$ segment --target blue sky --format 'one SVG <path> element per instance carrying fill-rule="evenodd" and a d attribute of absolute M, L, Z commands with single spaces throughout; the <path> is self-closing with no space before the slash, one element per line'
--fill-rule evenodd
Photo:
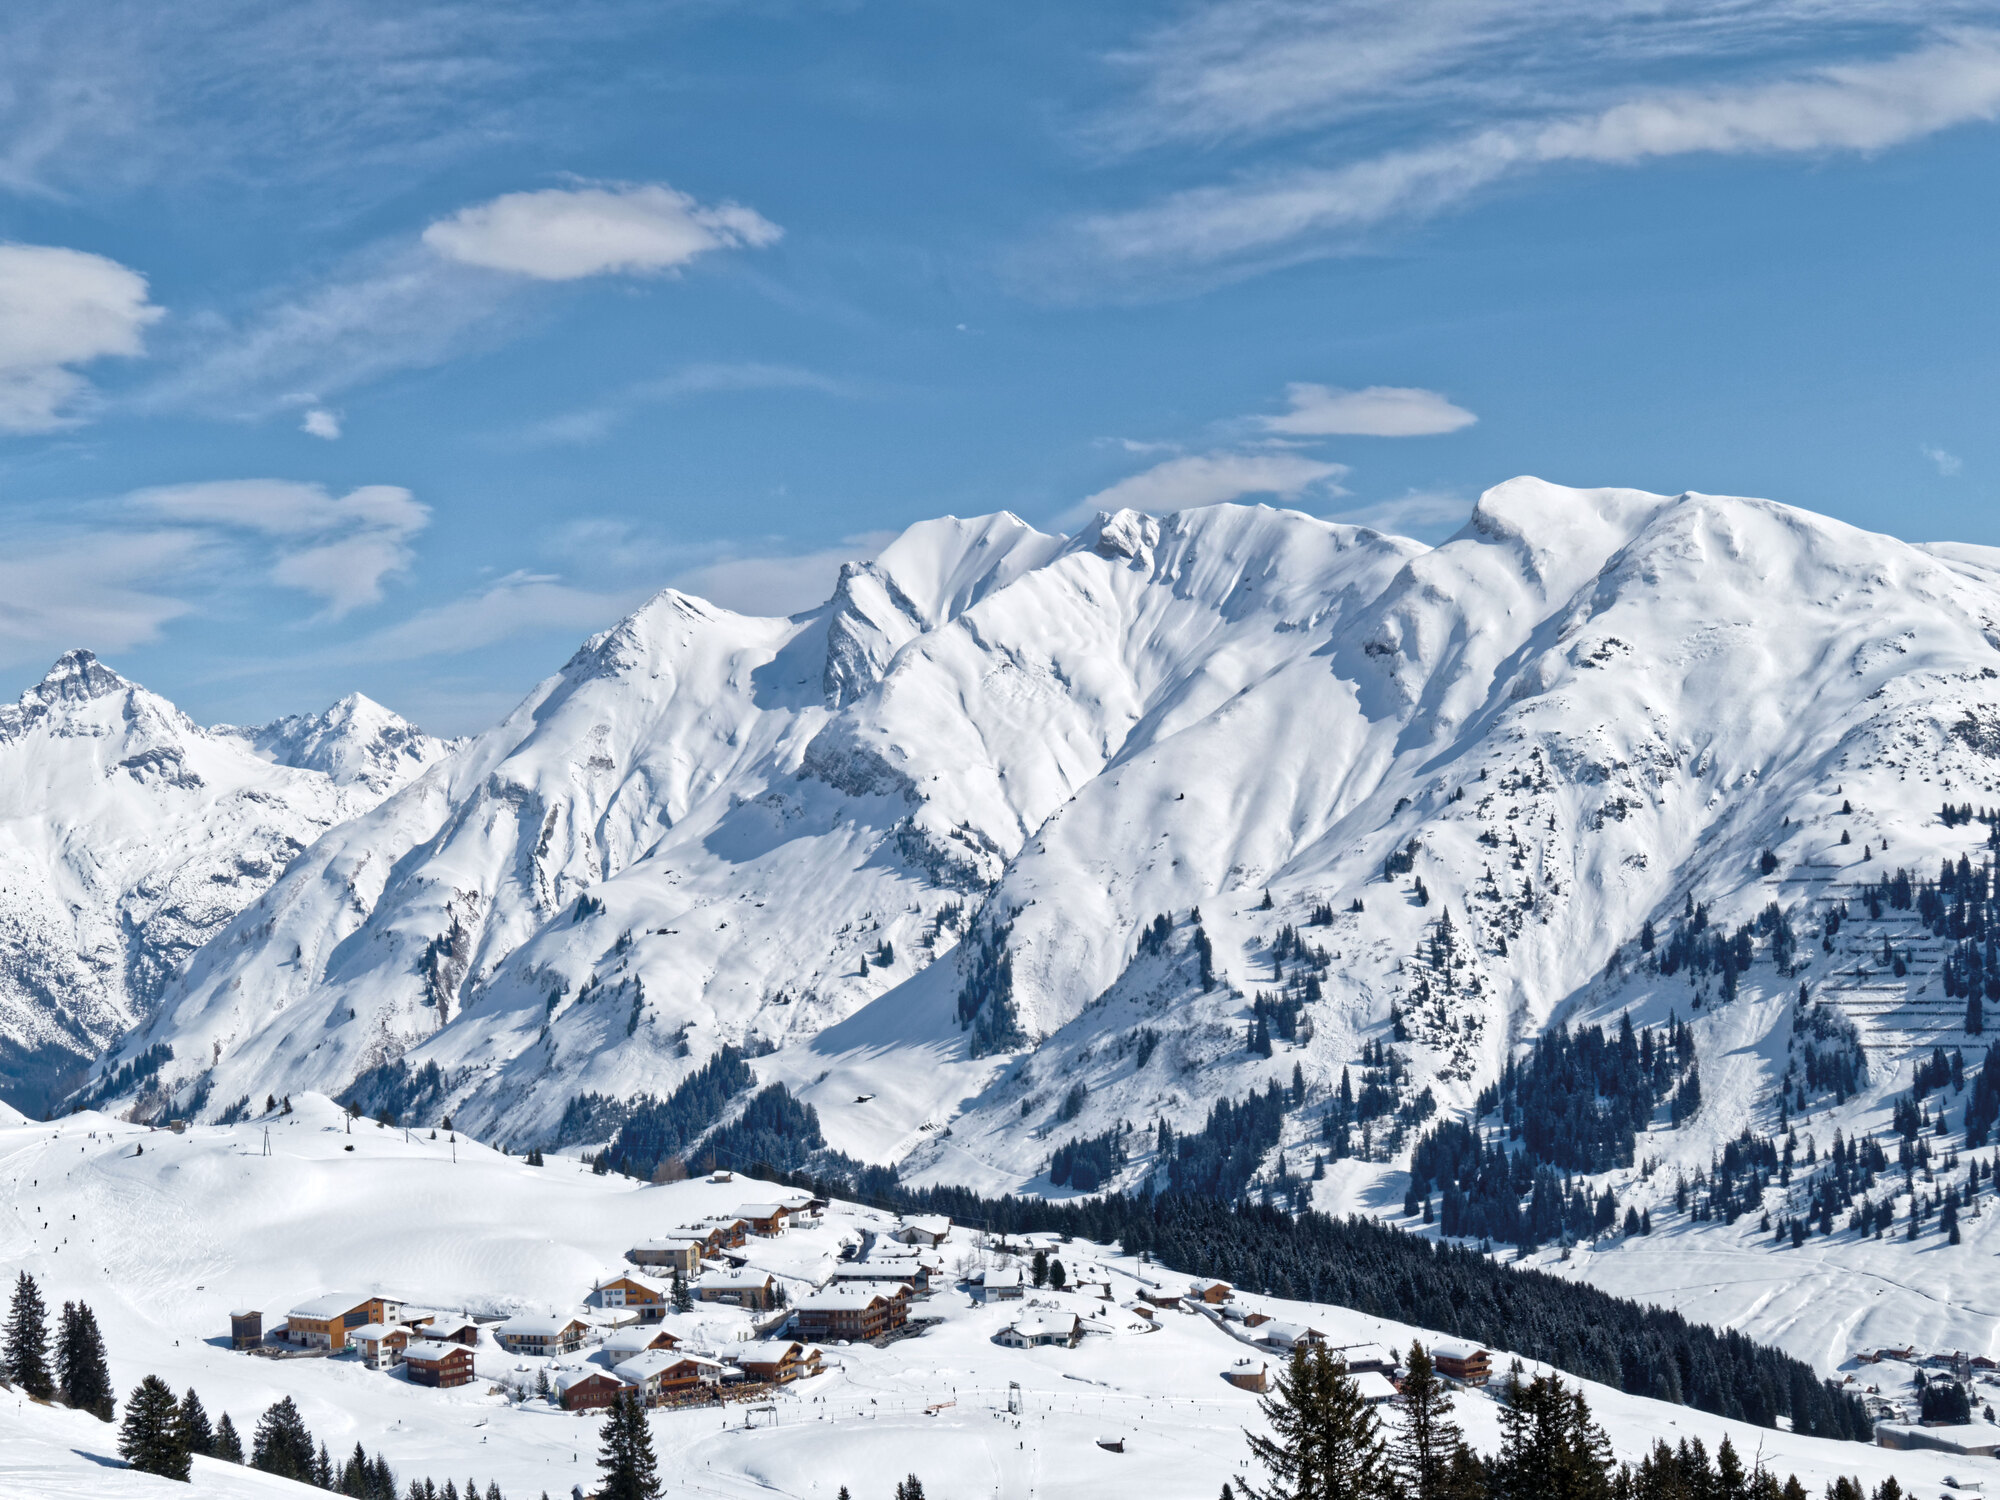
<path fill-rule="evenodd" d="M 1993 502 L 2000 14 L 1988 6 L 1870 0 L 1452 0 L 1189 0 L 1160 4 L 728 3 L 98 3 L 11 7 L 0 32 L 0 691 L 18 692 L 63 648 L 84 644 L 207 720 L 256 721 L 361 690 L 443 732 L 483 728 L 588 635 L 667 582 L 765 612 L 822 598 L 838 565 L 923 516 L 1005 509 L 1058 528 L 1104 503 L 1160 509 L 1240 495 L 1440 539 L 1485 486 L 1521 472 L 1570 483 L 1767 495 L 1910 538 L 2000 542 Z"/>

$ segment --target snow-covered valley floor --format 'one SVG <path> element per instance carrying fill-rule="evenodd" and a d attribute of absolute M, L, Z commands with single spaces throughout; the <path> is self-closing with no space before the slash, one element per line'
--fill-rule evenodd
<path fill-rule="evenodd" d="M 227 1410 L 247 1438 L 267 1404 L 288 1394 L 337 1459 L 359 1442 L 386 1455 L 400 1477 L 494 1481 L 511 1497 L 562 1496 L 594 1479 L 599 1420 L 496 1394 L 526 1363 L 482 1340 L 473 1384 L 438 1392 L 345 1358 L 257 1359 L 227 1348 L 231 1309 L 262 1308 L 269 1326 L 296 1303 L 334 1289 L 386 1292 L 422 1304 L 483 1314 L 576 1307 L 635 1242 L 768 1194 L 748 1180 L 646 1186 L 554 1158 L 540 1169 L 473 1143 L 346 1122 L 324 1099 L 303 1097 L 285 1117 L 265 1123 L 156 1132 L 94 1115 L 0 1128 L 0 1273 L 31 1272 L 53 1308 L 80 1298 L 97 1310 L 121 1393 L 150 1372 L 199 1391 L 213 1418 Z M 1210 1496 L 1242 1469 L 1257 1399 L 1222 1379 L 1240 1360 L 1271 1361 L 1219 1321 L 1193 1312 L 1165 1313 L 1155 1330 L 1087 1334 L 1078 1348 L 1005 1349 L 993 1340 L 1025 1304 L 979 1305 L 952 1281 L 981 1252 L 960 1230 L 942 1249 L 949 1274 L 923 1308 L 936 1325 L 886 1347 L 828 1347 L 826 1373 L 787 1388 L 763 1411 L 703 1408 L 652 1416 L 668 1492 L 740 1500 L 830 1500 L 843 1484 L 860 1500 L 881 1500 L 910 1471 L 940 1500 L 1063 1500 L 1114 1493 Z M 1946 1475 L 2000 1477 L 1994 1462 L 1814 1440 L 1586 1387 L 1620 1457 L 1635 1458 L 1658 1438 L 1731 1436 L 1741 1452 L 1818 1490 L 1837 1473 L 1888 1476 L 1935 1495 Z M 0 1496 L 189 1494 L 114 1468 L 115 1428 L 9 1396 L 0 1401 Z M 836 1204 L 819 1224 L 746 1246 L 750 1265 L 785 1278 L 795 1297 L 833 1265 L 842 1243 L 894 1227 L 888 1215 Z M 1117 1310 L 1147 1282 L 1185 1279 L 1080 1242 L 1059 1248 L 1073 1278 L 1102 1273 L 1114 1300 L 1039 1292 L 1045 1311 L 1100 1311 L 1119 1328 L 1142 1326 Z M 1340 1345 L 1379 1340 L 1403 1348 L 1418 1331 L 1338 1309 L 1247 1297 L 1276 1317 L 1312 1323 Z M 202 1463 L 191 1491 L 200 1496 L 276 1496 L 287 1485 Z M 741 1331 L 741 1314 L 713 1308 L 668 1319 L 689 1342 L 720 1342 Z M 1498 1446 L 1497 1408 L 1487 1393 L 1465 1393 L 1458 1415 L 1476 1447 Z M 1020 1416 L 1007 1414 L 1010 1383 L 1020 1386 Z M 1098 1442 L 1123 1437 L 1123 1454 Z"/>

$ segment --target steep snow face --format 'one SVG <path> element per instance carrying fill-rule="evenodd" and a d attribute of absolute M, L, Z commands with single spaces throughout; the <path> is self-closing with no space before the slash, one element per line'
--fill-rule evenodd
<path fill-rule="evenodd" d="M 321 832 L 367 808 L 397 781 L 398 767 L 387 759 L 345 776 L 255 752 L 247 741 L 272 731 L 203 730 L 167 701 L 121 678 L 87 651 L 71 651 L 16 704 L 0 708 L 0 1079 L 21 1103 L 44 1106 L 56 1076 L 76 1071 L 150 1010 L 179 966 L 241 907 L 263 891 Z M 432 758 L 442 748 L 367 700 L 350 700 L 322 717 L 287 721 L 311 755 L 332 765 L 360 768 L 378 746 L 396 737 L 401 756 Z"/>
<path fill-rule="evenodd" d="M 1561 1015 L 1622 1003 L 1688 1007 L 1697 992 L 1654 983 L 1634 942 L 1648 917 L 1666 929 L 1691 894 L 1733 927 L 1775 902 L 1802 925 L 1867 867 L 1931 864 L 1979 835 L 1942 829 L 1936 806 L 2000 794 L 2000 562 L 1982 549 L 1913 547 L 1766 501 L 1559 487 L 1524 478 L 1489 491 L 1459 535 L 1435 548 L 1260 506 L 1101 516 L 1075 538 L 1042 537 L 1009 516 L 925 523 L 843 579 L 826 607 L 787 620 L 743 617 L 669 591 L 584 649 L 511 717 L 318 846 L 195 958 L 155 1021 L 122 1052 L 171 1045 L 166 1084 L 211 1103 L 310 1087 L 337 1092 L 376 1062 L 437 1063 L 447 1082 L 435 1106 L 523 1143 L 551 1139 L 572 1097 L 663 1092 L 724 1042 L 771 1052 L 756 1065 L 818 1106 L 833 1145 L 928 1177 L 1043 1189 L 1050 1143 L 1160 1118 L 1197 1126 L 1213 1101 L 1278 1082 L 1298 1090 L 1287 1142 L 1299 1147 L 1363 1041 L 1399 1036 L 1413 1066 L 1407 1093 L 1463 1106 L 1520 1041 Z M 1244 1046 L 1256 994 L 1289 995 L 1306 1023 L 1268 1056 Z M 1811 953 L 1781 983 L 1839 986 L 1838 957 Z M 1891 1025 L 1876 1043 L 1898 1055 L 1920 1037 Z M 1845 799 L 1856 805 L 1850 846 L 1832 822 Z"/>

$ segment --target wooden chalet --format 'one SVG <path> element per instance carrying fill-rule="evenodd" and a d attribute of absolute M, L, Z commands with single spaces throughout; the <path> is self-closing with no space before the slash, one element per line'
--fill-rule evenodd
<path fill-rule="evenodd" d="M 821 1352 L 817 1347 L 797 1341 L 770 1340 L 727 1346 L 717 1351 L 718 1357 L 742 1370 L 750 1380 L 772 1384 L 784 1384 L 821 1373 Z"/>
<path fill-rule="evenodd" d="M 907 1301 L 870 1290 L 826 1290 L 795 1304 L 794 1326 L 801 1339 L 817 1342 L 869 1340 L 903 1327 L 907 1321 Z"/>
<path fill-rule="evenodd" d="M 1450 1339 L 1439 1339 L 1434 1342 L 1429 1351 L 1439 1374 L 1467 1385 L 1482 1386 L 1488 1383 L 1491 1375 L 1489 1350 L 1469 1341 Z"/>
<path fill-rule="evenodd" d="M 641 1323 L 656 1323 L 662 1320 L 671 1306 L 671 1284 L 638 1273 L 624 1273 L 597 1285 L 595 1296 L 599 1306 L 608 1309 L 625 1309 L 635 1312 Z"/>
<path fill-rule="evenodd" d="M 402 1321 L 403 1306 L 399 1301 L 379 1296 L 332 1292 L 291 1309 L 288 1315 L 288 1338 L 293 1342 L 338 1352 L 346 1348 L 352 1330 L 372 1324 L 394 1324 Z"/>
<path fill-rule="evenodd" d="M 584 1322 L 572 1316 L 557 1314 L 523 1314 L 497 1325 L 494 1331 L 497 1343 L 509 1353 L 544 1356 L 573 1352 L 580 1347 L 585 1331 Z"/>
<path fill-rule="evenodd" d="M 556 1376 L 554 1383 L 562 1408 L 572 1411 L 606 1408 L 614 1404 L 629 1385 L 617 1375 L 598 1368 L 563 1371 Z"/>
<path fill-rule="evenodd" d="M 473 1379 L 475 1360 L 473 1349 L 459 1343 L 427 1340 L 409 1342 L 403 1352 L 403 1363 L 407 1378 L 412 1384 L 443 1388 L 466 1385 Z"/>
<path fill-rule="evenodd" d="M 699 1300 L 762 1310 L 772 1305 L 774 1282 L 769 1274 L 737 1268 L 728 1270 L 713 1270 L 703 1273 L 695 1284 L 695 1294 Z"/>

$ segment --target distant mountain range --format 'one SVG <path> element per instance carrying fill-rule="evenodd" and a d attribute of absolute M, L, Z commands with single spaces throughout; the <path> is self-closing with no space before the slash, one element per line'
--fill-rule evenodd
<path fill-rule="evenodd" d="M 1987 829 L 1939 818 L 1941 803 L 2000 801 L 2000 551 L 1902 542 L 1768 501 L 1561 487 L 1521 478 L 1486 493 L 1462 532 L 1438 547 L 1260 506 L 1102 515 L 1072 538 L 1042 534 L 1009 515 L 919 523 L 870 563 L 850 565 L 823 607 L 786 619 L 742 616 L 669 589 L 581 649 L 498 726 L 446 747 L 362 699 L 257 730 L 203 729 L 79 652 L 0 719 L 6 1027 L 15 1077 L 45 1078 L 128 1032 L 99 1070 L 125 1069 L 115 1100 L 214 1116 L 239 1101 L 437 1066 L 421 1108 L 525 1146 L 672 1088 L 726 1043 L 817 1108 L 832 1146 L 928 1180 L 1045 1192 L 1058 1145 L 1117 1136 L 1113 1181 L 1142 1179 L 1156 1123 L 1195 1129 L 1217 1102 L 1280 1085 L 1286 1149 L 1311 1155 L 1323 1106 L 1381 1042 L 1397 1056 L 1374 1080 L 1394 1098 L 1369 1149 L 1392 1152 L 1410 1121 L 1468 1105 L 1520 1043 L 1559 1018 L 1733 1014 L 1730 1057 L 1711 1077 L 1705 1115 L 1724 1132 L 1768 1109 L 1798 986 L 1849 1009 L 1887 1080 L 1914 1050 L 1968 1040 L 1924 953 L 1886 991 L 1865 922 L 1822 944 L 1821 911 L 1879 871 L 1979 849 Z M 1661 970 L 1641 932 L 1667 942 L 1693 906 L 1730 933 L 1775 905 L 1797 940 L 1781 951 L 1759 934 L 1746 971 Z"/>

